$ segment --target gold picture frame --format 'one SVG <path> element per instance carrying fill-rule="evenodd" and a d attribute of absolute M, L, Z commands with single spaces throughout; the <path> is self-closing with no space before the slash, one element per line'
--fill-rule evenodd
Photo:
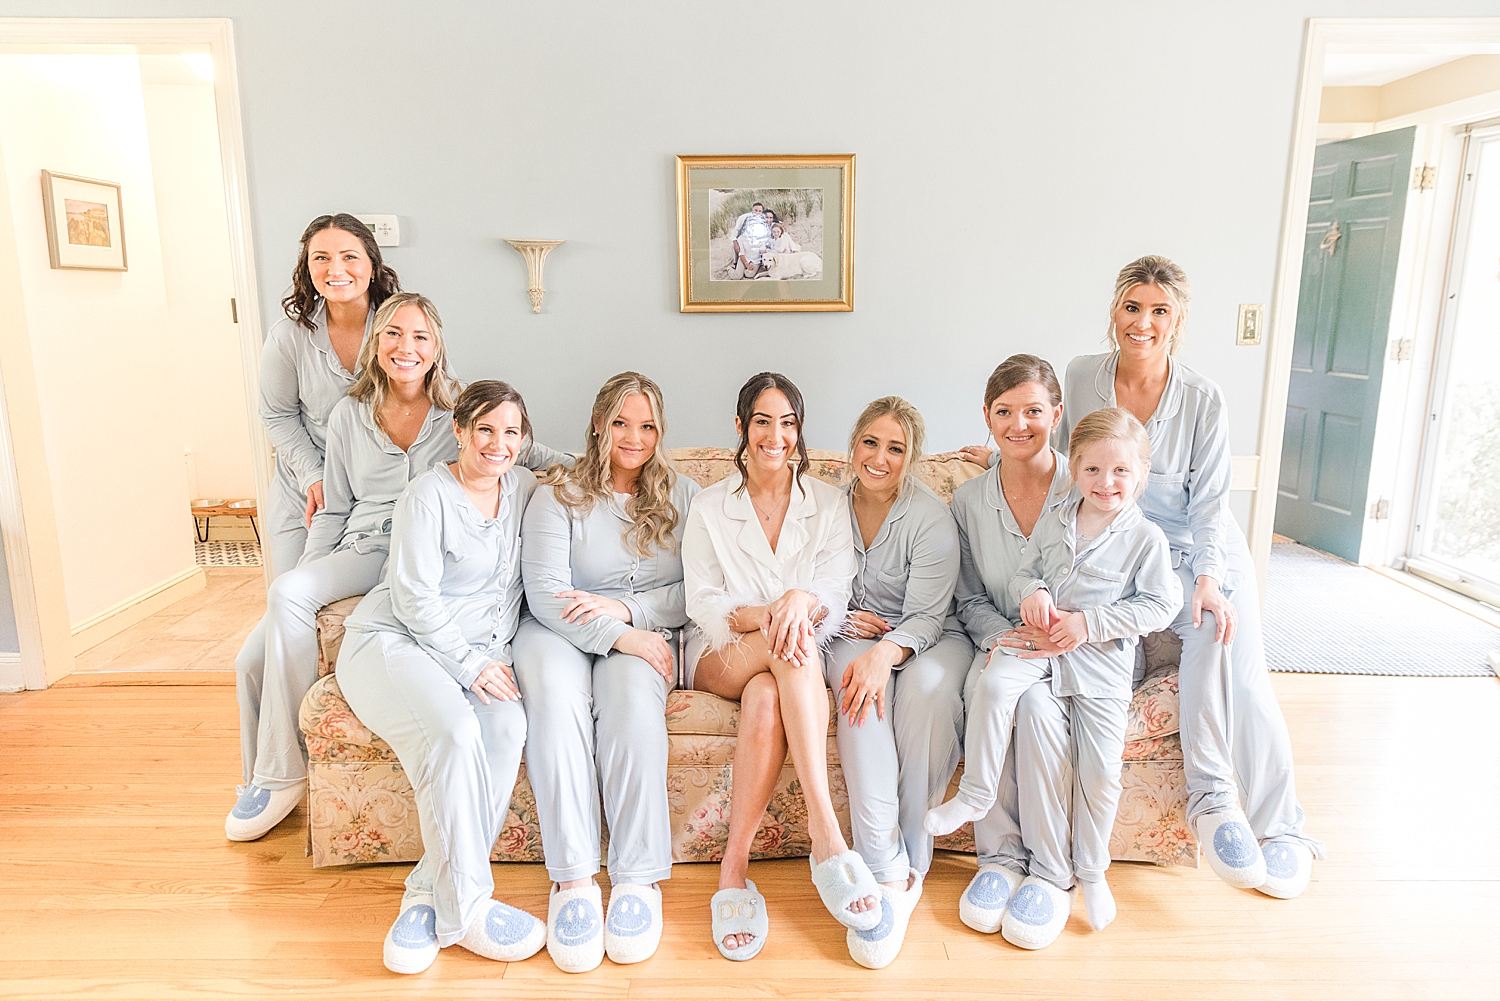
<path fill-rule="evenodd" d="M 121 187 L 116 183 L 42 170 L 41 181 L 50 263 L 52 269 L 74 269 L 124 271 L 128 270 L 122 212 Z"/>
<path fill-rule="evenodd" d="M 676 159 L 680 312 L 816 312 L 853 311 L 855 154 L 822 155 L 678 155 Z"/>

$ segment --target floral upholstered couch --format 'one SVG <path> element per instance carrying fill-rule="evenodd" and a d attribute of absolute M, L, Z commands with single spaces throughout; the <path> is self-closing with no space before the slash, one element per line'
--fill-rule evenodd
<path fill-rule="evenodd" d="M 327 606 L 318 613 L 319 679 L 304 700 L 299 718 L 309 754 L 308 805 L 310 851 L 315 866 L 416 861 L 422 850 L 414 793 L 392 749 L 357 719 L 341 695 L 333 671 L 344 630 L 343 621 L 359 600 L 351 597 Z M 1113 859 L 1197 866 L 1199 849 L 1186 823 L 1186 794 L 1178 729 L 1177 667 L 1181 641 L 1166 631 L 1145 639 L 1147 672 L 1130 705 L 1120 806 L 1110 844 Z M 718 861 L 727 836 L 732 761 L 739 713 L 739 704 L 701 692 L 676 690 L 669 694 L 666 710 L 669 756 L 667 780 L 675 861 Z M 753 858 L 808 855 L 807 813 L 792 764 L 788 759 L 754 841 Z M 522 761 L 504 827 L 491 855 L 496 861 L 541 861 L 542 849 L 535 803 Z M 984 470 L 952 455 L 921 458 L 915 474 L 947 501 L 959 484 Z M 733 471 L 730 450 L 691 447 L 672 452 L 680 471 L 707 486 Z M 848 802 L 830 715 L 828 759 L 833 802 L 849 837 Z M 811 451 L 813 476 L 838 483 L 847 464 L 843 453 Z M 936 843 L 942 849 L 973 852 L 972 830 L 969 825 Z M 951 782 L 955 787 L 963 772 L 961 763 Z"/>

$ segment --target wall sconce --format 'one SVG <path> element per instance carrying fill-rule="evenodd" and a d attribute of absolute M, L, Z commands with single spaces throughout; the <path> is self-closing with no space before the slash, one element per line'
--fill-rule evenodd
<path fill-rule="evenodd" d="M 543 276 L 543 262 L 550 251 L 564 242 L 564 240 L 523 240 L 506 238 L 506 241 L 518 250 L 525 259 L 528 273 L 528 292 L 533 308 L 533 313 L 540 313 L 544 293 Z"/>

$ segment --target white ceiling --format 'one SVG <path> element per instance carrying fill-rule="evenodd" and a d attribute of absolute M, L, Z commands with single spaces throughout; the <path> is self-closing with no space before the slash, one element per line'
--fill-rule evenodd
<path fill-rule="evenodd" d="M 1323 86 L 1380 86 L 1402 78 L 1463 57 L 1455 54 L 1359 54 L 1330 52 L 1325 56 Z"/>

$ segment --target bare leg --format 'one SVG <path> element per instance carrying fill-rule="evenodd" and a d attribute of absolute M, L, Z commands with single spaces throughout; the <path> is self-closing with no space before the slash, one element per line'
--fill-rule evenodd
<path fill-rule="evenodd" d="M 828 696 L 820 662 L 801 668 L 773 657 L 763 633 L 742 633 L 739 642 L 720 651 L 704 653 L 694 670 L 694 688 L 727 698 L 742 700 L 742 710 L 734 763 L 729 838 L 721 865 L 720 888 L 743 888 L 751 844 L 789 748 L 808 810 L 814 862 L 848 850 L 831 801 L 827 775 Z M 774 747 L 768 747 L 770 734 L 750 728 L 765 725 L 752 717 L 752 681 L 763 687 L 765 675 L 775 693 L 773 707 L 779 720 L 775 728 Z M 855 913 L 881 906 L 872 895 L 849 905 Z M 741 791 L 742 776 L 757 783 L 752 789 Z M 742 773 L 741 758 L 749 754 L 749 770 Z M 748 936 L 741 943 L 725 942 L 729 948 L 748 943 Z"/>
<path fill-rule="evenodd" d="M 741 694 L 741 713 L 733 763 L 729 831 L 720 873 L 719 888 L 744 888 L 752 842 L 774 791 L 787 753 L 787 743 L 781 715 L 776 680 L 764 672 L 751 678 Z"/>

